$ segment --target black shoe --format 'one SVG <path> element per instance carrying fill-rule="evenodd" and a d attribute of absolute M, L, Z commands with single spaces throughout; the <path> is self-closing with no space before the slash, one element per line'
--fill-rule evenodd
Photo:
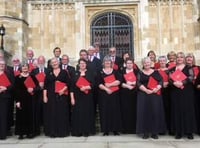
<path fill-rule="evenodd" d="M 12 136 L 12 132 L 10 131 L 8 131 L 7 134 L 7 136 Z"/>
<path fill-rule="evenodd" d="M 154 134 L 150 137 L 154 139 L 158 139 L 158 135 Z"/>
<path fill-rule="evenodd" d="M 84 133 L 83 135 L 84 137 L 88 137 L 90 135 L 88 133 Z"/>
<path fill-rule="evenodd" d="M 192 136 L 194 135 L 190 134 L 186 136 L 188 137 L 187 138 L 191 140 L 195 138 Z"/>
<path fill-rule="evenodd" d="M 103 136 L 108 136 L 109 134 L 110 133 L 107 132 L 103 133 Z"/>
<path fill-rule="evenodd" d="M 182 135 L 178 134 L 175 136 L 175 139 L 181 139 L 182 137 Z"/>
<path fill-rule="evenodd" d="M 119 133 L 115 131 L 115 132 L 112 133 L 116 136 L 121 135 Z"/>
<path fill-rule="evenodd" d="M 0 140 L 5 140 L 7 138 L 5 137 L 0 137 Z"/>
<path fill-rule="evenodd" d="M 20 140 L 24 138 L 23 135 L 19 135 L 18 139 L 20 139 Z"/>
<path fill-rule="evenodd" d="M 148 134 L 144 134 L 142 138 L 144 139 L 148 139 L 149 137 L 149 135 Z"/>
<path fill-rule="evenodd" d="M 29 134 L 26 136 L 29 140 L 30 139 L 34 138 L 34 135 L 33 134 Z"/>

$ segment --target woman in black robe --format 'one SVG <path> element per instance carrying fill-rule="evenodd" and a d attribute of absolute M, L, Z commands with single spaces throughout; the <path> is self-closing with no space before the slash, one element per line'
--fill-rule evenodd
<path fill-rule="evenodd" d="M 137 114 L 136 133 L 139 134 L 143 134 L 143 139 L 145 139 L 149 138 L 149 133 L 153 139 L 158 139 L 158 134 L 160 133 L 164 133 L 166 128 L 165 126 L 164 113 L 162 96 L 160 92 L 161 86 L 162 88 L 162 82 L 163 84 L 162 78 L 158 71 L 155 71 L 155 70 L 151 68 L 151 61 L 149 57 L 145 57 L 142 62 L 143 70 L 138 73 L 138 79 L 137 83 L 138 87 L 137 102 Z M 155 81 L 150 81 L 150 80 L 154 80 Z"/>
<path fill-rule="evenodd" d="M 14 85 L 16 104 L 16 119 L 15 134 L 18 135 L 19 135 L 19 139 L 23 139 L 24 137 L 22 136 L 26 135 L 28 139 L 29 138 L 33 138 L 34 136 L 34 120 L 35 120 L 33 116 L 33 95 L 37 87 L 37 81 L 35 77 L 30 75 L 29 74 L 29 67 L 27 63 L 25 63 L 21 65 L 21 71 L 20 75 L 15 78 L 15 87 Z M 31 82 L 30 81 L 26 81 L 30 78 L 32 81 L 34 83 L 29 83 Z M 29 84 L 34 84 L 35 86 L 32 85 L 32 86 Z M 26 83 L 27 85 L 24 84 Z"/>
<path fill-rule="evenodd" d="M 4 60 L 0 60 L 0 92 L 0 140 L 6 139 L 7 133 L 7 129 L 9 125 L 7 124 L 9 123 L 7 119 L 9 118 L 8 115 L 9 107 L 9 102 L 11 98 L 11 92 L 10 92 L 12 88 L 14 80 L 12 75 L 5 71 L 5 62 Z M 6 77 L 7 78 L 6 80 L 2 77 Z"/>
<path fill-rule="evenodd" d="M 176 133 L 175 139 L 179 139 L 186 134 L 188 139 L 193 139 L 193 133 L 195 132 L 196 128 L 195 112 L 194 103 L 194 94 L 193 79 L 194 77 L 192 68 L 189 66 L 185 65 L 185 56 L 183 52 L 178 52 L 180 53 L 177 53 L 176 67 L 170 69 L 170 78 L 172 78 L 174 72 L 178 70 L 182 72 L 186 77 L 186 79 L 177 81 L 178 80 L 170 80 L 171 88 L 170 88 L 171 108 L 171 124 L 172 132 Z"/>
<path fill-rule="evenodd" d="M 195 89 L 194 88 L 195 92 L 195 110 L 196 114 L 197 126 L 197 134 L 200 135 L 200 98 L 199 100 L 200 96 L 200 73 L 198 73 L 197 78 L 195 80 L 195 85 L 194 83 Z M 198 69 L 200 70 L 199 66 Z"/>
<path fill-rule="evenodd" d="M 109 132 L 113 132 L 114 135 L 119 135 L 119 133 L 121 130 L 121 119 L 120 100 L 120 93 L 119 88 L 121 80 L 121 77 L 118 71 L 113 70 L 113 64 L 111 59 L 109 56 L 105 56 L 103 62 L 103 68 L 101 72 L 99 73 L 98 78 L 99 94 L 99 104 L 100 118 L 101 130 L 104 134 L 102 135 L 106 136 L 109 135 Z"/>
<path fill-rule="evenodd" d="M 196 66 L 195 56 L 191 53 L 187 53 L 185 60 L 186 58 L 186 65 L 190 66 L 193 70 L 194 74 L 194 81 L 193 79 L 194 85 L 194 91 L 195 97 L 194 101 L 195 107 L 196 120 L 197 124 L 196 123 L 197 127 L 197 134 L 199 134 L 200 136 L 200 98 L 199 100 L 200 96 L 200 91 L 199 87 L 200 81 L 200 75 L 199 77 L 200 72 L 200 68 L 197 64 Z"/>
<path fill-rule="evenodd" d="M 95 119 L 94 104 L 93 95 L 94 81 L 94 77 L 93 72 L 89 71 L 87 68 L 87 61 L 83 59 L 78 60 L 79 67 L 80 67 L 78 71 L 76 71 L 75 75 L 72 81 L 71 94 L 70 92 L 71 96 L 72 112 L 72 135 L 75 136 L 83 136 L 87 137 L 87 136 L 95 134 Z"/>
<path fill-rule="evenodd" d="M 122 114 L 122 131 L 123 133 L 132 134 L 136 132 L 136 104 L 137 96 L 136 81 L 136 77 L 138 72 L 137 70 L 133 68 L 133 61 L 131 58 L 127 58 L 125 62 L 126 66 L 125 66 L 126 68 L 122 70 L 123 77 L 122 86 L 120 93 L 121 110 Z M 132 75 L 129 74 L 133 73 L 132 74 Z"/>
<path fill-rule="evenodd" d="M 167 131 L 170 135 L 174 133 L 171 132 L 171 126 L 170 128 L 171 123 L 170 118 L 171 120 L 171 111 L 170 104 L 171 104 L 170 102 L 171 98 L 170 100 L 169 85 L 169 71 L 167 67 L 167 60 L 166 56 L 160 56 L 158 59 L 158 60 L 160 67 L 158 70 L 158 71 L 162 77 L 163 79 L 163 88 L 162 86 L 161 90 L 163 101 L 164 108 L 165 114 L 165 119 L 166 123 Z"/>
<path fill-rule="evenodd" d="M 55 58 L 52 58 L 51 61 L 52 70 L 46 74 L 44 85 L 43 96 L 43 100 L 45 104 L 44 107 L 44 132 L 46 136 L 55 137 L 63 137 L 68 136 L 70 131 L 69 116 L 69 93 L 70 81 L 67 72 L 64 70 L 60 69 L 59 65 L 59 61 Z"/>

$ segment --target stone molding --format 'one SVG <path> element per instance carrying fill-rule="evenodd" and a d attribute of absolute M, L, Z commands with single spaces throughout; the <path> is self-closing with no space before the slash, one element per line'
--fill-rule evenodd
<path fill-rule="evenodd" d="M 69 10 L 74 9 L 74 3 L 63 3 L 59 2 L 55 3 L 50 2 L 52 3 L 46 3 L 40 2 L 42 3 L 31 3 L 32 9 L 33 10 L 41 10 L 41 9 L 46 10 L 50 10 L 54 9 L 52 10 L 59 9 L 71 9 Z"/>

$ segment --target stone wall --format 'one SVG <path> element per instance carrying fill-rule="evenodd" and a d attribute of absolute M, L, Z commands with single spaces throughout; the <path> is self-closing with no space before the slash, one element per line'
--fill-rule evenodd
<path fill-rule="evenodd" d="M 135 60 L 138 62 L 145 56 L 149 50 L 155 50 L 158 55 L 162 55 L 172 50 L 188 52 L 193 52 L 198 60 L 200 60 L 200 23 L 196 21 L 199 17 L 199 0 L 128 0 L 124 1 L 120 0 L 27 0 L 0 0 L 0 24 L 2 23 L 6 27 L 5 46 L 6 50 L 13 54 L 18 54 L 21 58 L 25 56 L 25 51 L 28 47 L 34 49 L 36 57 L 42 54 L 48 59 L 53 56 L 52 50 L 57 46 L 61 47 L 63 53 L 67 53 L 70 57 L 71 61 L 75 62 L 78 58 L 79 49 L 86 48 L 90 45 L 90 26 L 92 19 L 99 14 L 110 11 L 122 13 L 126 15 L 132 20 L 134 27 L 134 50 Z"/>

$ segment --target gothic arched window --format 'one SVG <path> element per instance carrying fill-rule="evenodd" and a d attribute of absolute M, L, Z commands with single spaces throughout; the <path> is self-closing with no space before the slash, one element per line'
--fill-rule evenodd
<path fill-rule="evenodd" d="M 127 52 L 128 51 L 133 56 L 134 55 L 133 42 L 133 26 L 132 22 L 129 17 L 123 14 L 114 12 L 109 12 L 98 15 L 96 18 L 95 17 L 91 24 L 91 44 L 98 42 L 100 43 L 100 48 L 104 55 L 108 54 L 108 49 L 113 46 L 117 48 L 117 55 L 121 56 L 123 52 Z"/>

